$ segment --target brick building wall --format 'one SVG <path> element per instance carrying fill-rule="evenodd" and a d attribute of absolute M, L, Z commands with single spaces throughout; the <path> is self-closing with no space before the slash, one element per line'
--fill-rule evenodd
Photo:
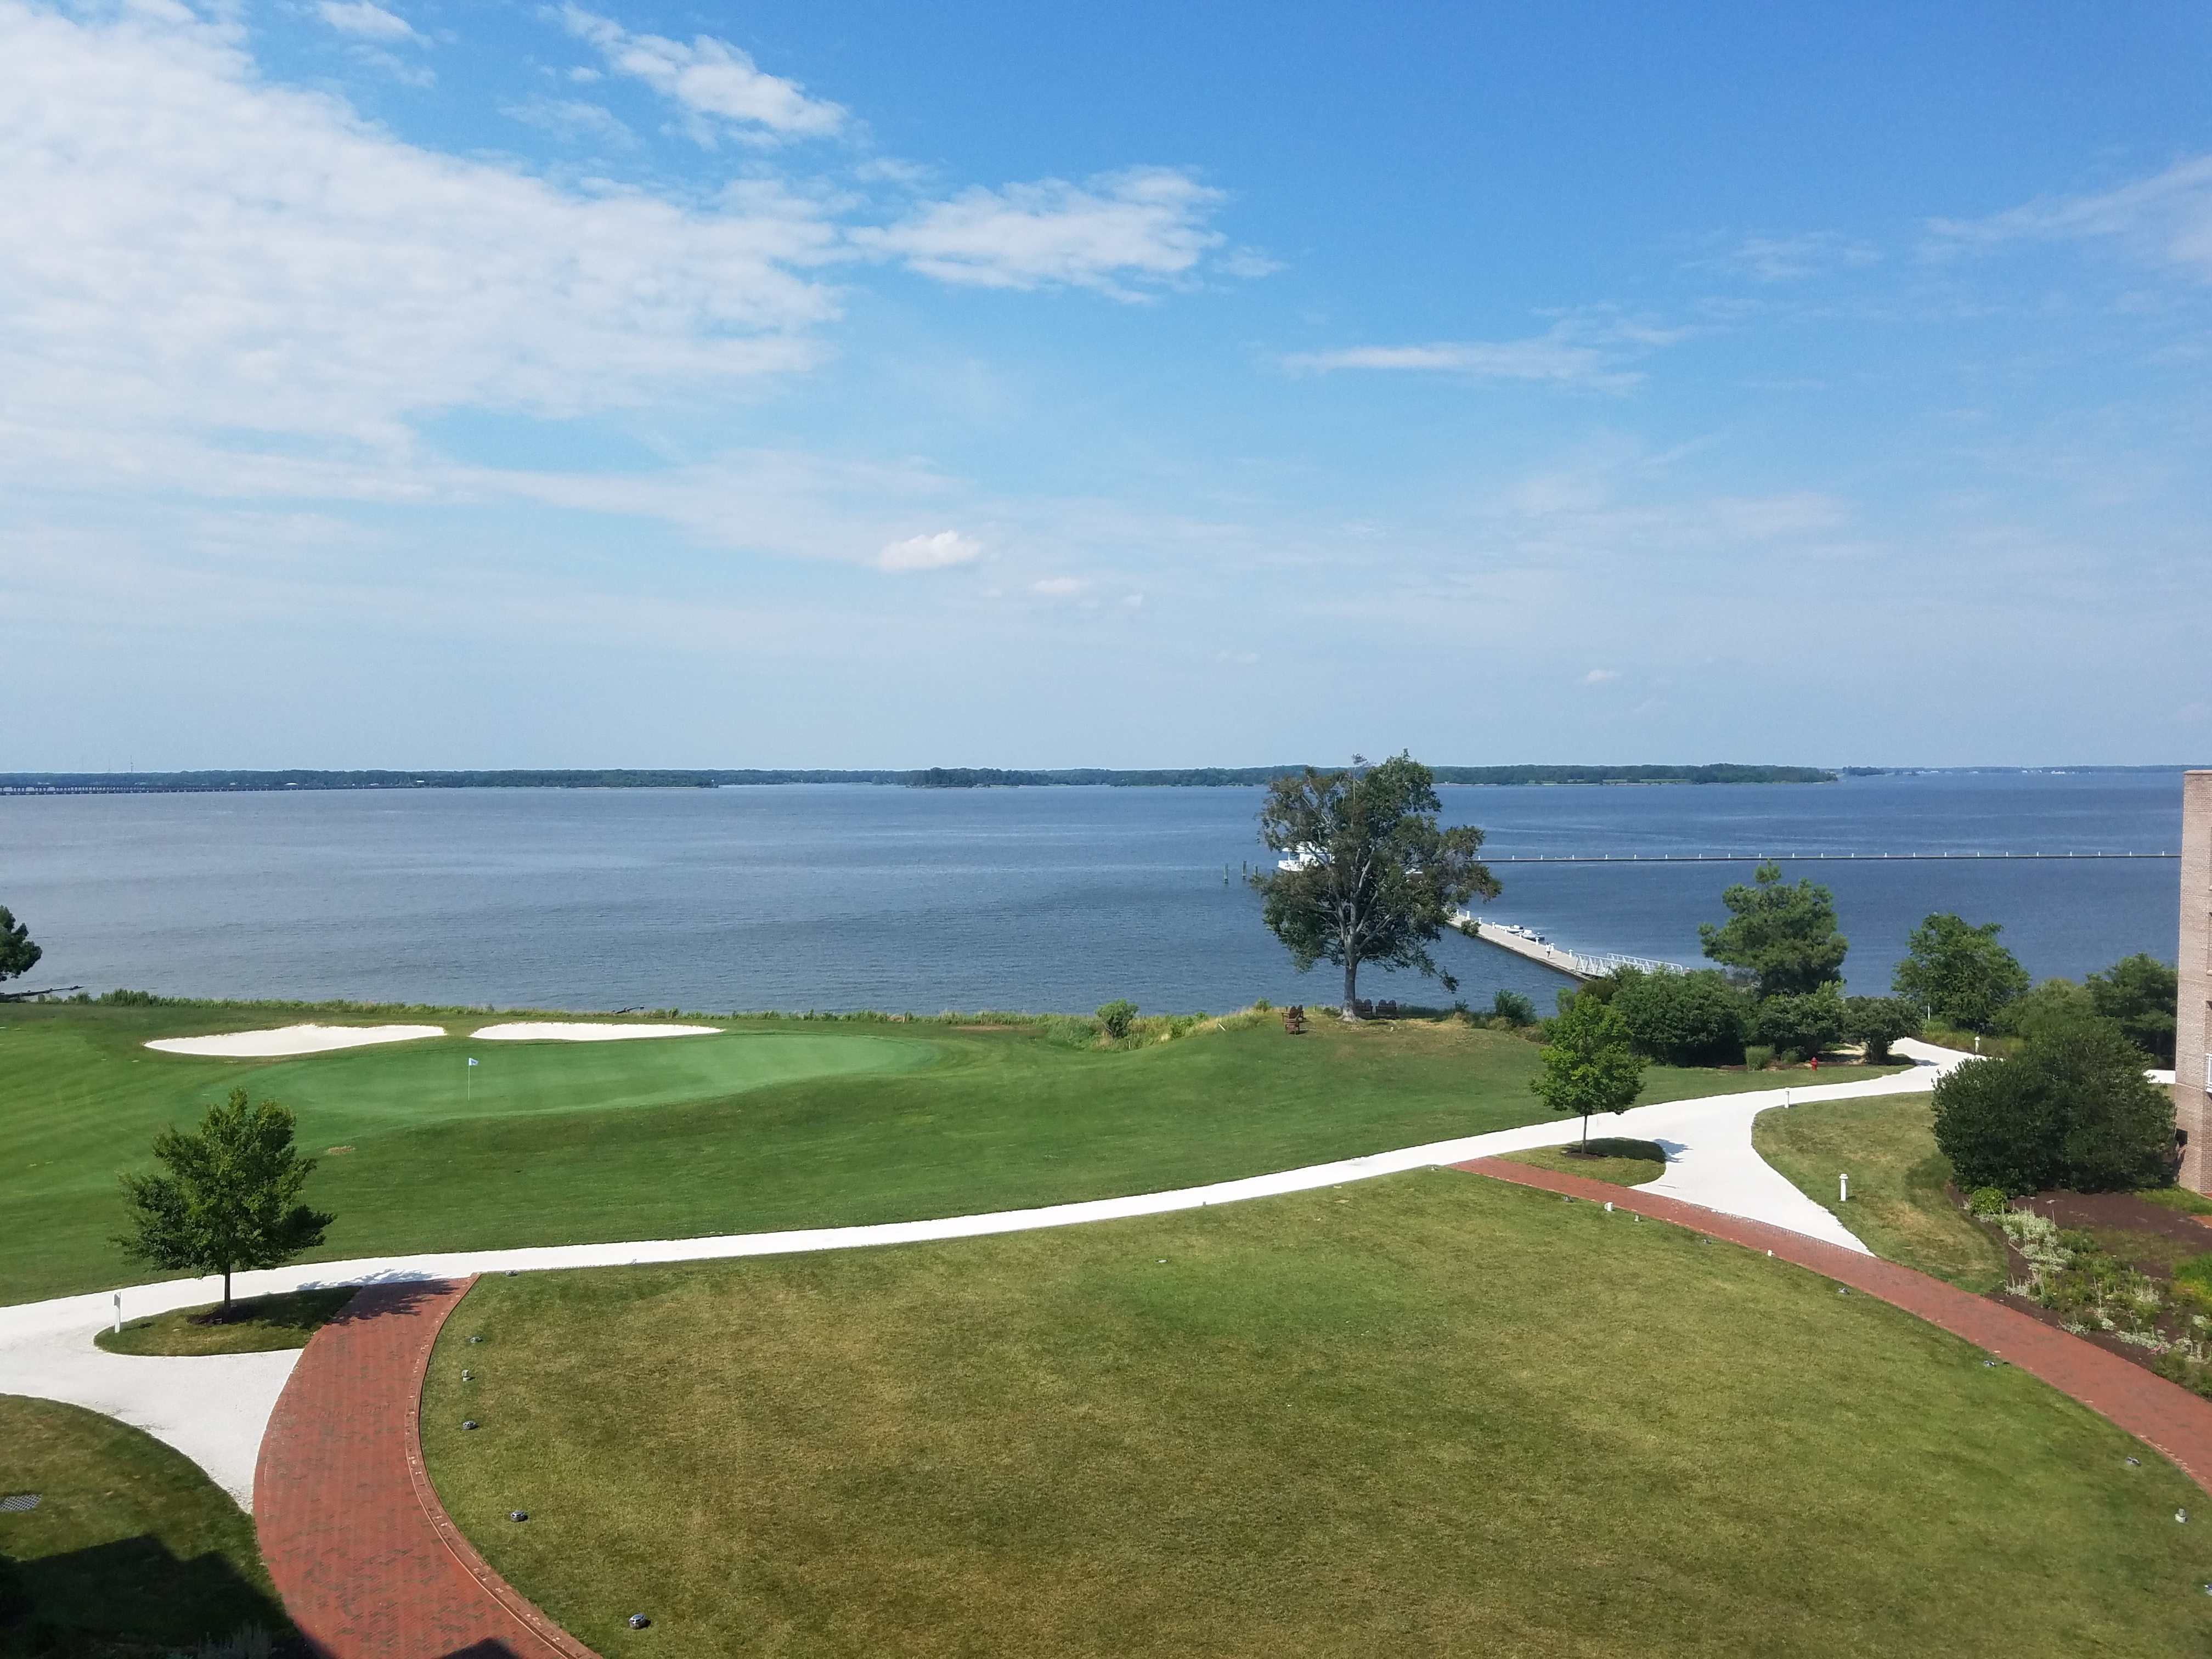
<path fill-rule="evenodd" d="M 2180 876 L 2178 1026 L 2174 1093 L 2178 1128 L 2186 1136 L 2180 1182 L 2199 1193 L 2212 1193 L 2212 1071 L 2208 1071 L 2208 1027 L 2212 1027 L 2212 769 L 2187 772 L 2184 778 L 2184 829 Z"/>

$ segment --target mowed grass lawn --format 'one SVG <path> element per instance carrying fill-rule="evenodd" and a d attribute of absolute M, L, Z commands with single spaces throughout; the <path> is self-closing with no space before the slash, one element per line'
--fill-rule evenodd
<path fill-rule="evenodd" d="M 1167 1217 L 937 1244 L 708 1264 L 483 1279 L 453 1314 L 433 1356 L 422 1420 L 430 1471 L 447 1508 L 501 1572 L 599 1653 L 767 1656 L 1815 1655 L 2176 1656 L 2212 1645 L 2212 1540 L 2172 1516 L 2203 1496 L 2166 1462 L 2059 1394 L 1905 1314 L 1794 1267 L 1674 1228 L 1472 1176 L 1440 1170 Z"/>
<path fill-rule="evenodd" d="M 0 1394 L 0 1495 L 38 1494 L 40 1504 L 23 1512 L 0 1512 L 0 1558 L 13 1558 L 12 1576 L 29 1604 L 23 1621 L 46 1620 L 64 1630 L 152 1645 L 131 1651 L 156 1653 L 255 1626 L 281 1638 L 291 1630 L 259 1559 L 252 1521 L 188 1459 L 143 1432 L 78 1407 Z"/>
<path fill-rule="evenodd" d="M 0 1008 L 0 1304 L 95 1289 L 155 1276 L 123 1261 L 111 1240 L 122 1224 L 116 1172 L 150 1167 L 151 1138 L 242 1085 L 298 1113 L 301 1147 L 322 1160 L 308 1196 L 338 1217 L 316 1260 L 458 1249 L 610 1241 L 897 1220 L 1080 1200 L 1224 1179 L 1514 1126 L 1547 1115 L 1528 1090 L 1539 1050 L 1511 1034 L 1413 1022 L 1349 1028 L 1325 1018 L 1296 1038 L 1277 1024 L 1200 1034 L 1133 1052 L 1090 1052 L 1049 1042 L 1036 1027 L 737 1021 L 724 1036 L 586 1044 L 471 1042 L 465 1033 L 491 1017 L 447 1017 L 449 1037 L 287 1060 L 227 1060 L 148 1052 L 147 1038 L 294 1024 L 307 1016 L 241 1006 L 193 1009 L 28 1004 Z M 1646 1102 L 1772 1084 L 1756 1075 L 1652 1067 Z"/>
<path fill-rule="evenodd" d="M 1753 1147 L 1770 1164 L 1832 1214 L 1875 1254 L 1978 1293 L 1996 1288 L 2005 1282 L 2006 1261 L 2001 1245 L 1953 1206 L 1944 1189 L 1952 1170 L 1934 1141 L 1931 1094 L 1922 1093 L 1821 1103 L 1763 1112 L 1753 1121 Z M 1838 1175 L 1849 1174 L 1850 1200 L 1840 1202 Z"/>

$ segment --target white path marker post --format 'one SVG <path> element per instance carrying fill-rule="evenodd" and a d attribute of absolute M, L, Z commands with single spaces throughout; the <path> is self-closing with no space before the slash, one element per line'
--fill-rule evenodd
<path fill-rule="evenodd" d="M 1848 1202 L 1848 1184 L 1849 1177 L 1847 1173 L 1839 1174 L 1839 1202 Z"/>
<path fill-rule="evenodd" d="M 118 1334 L 122 1332 L 123 1326 L 121 1293 L 119 1290 L 113 1294 L 114 1315 L 113 1332 Z"/>

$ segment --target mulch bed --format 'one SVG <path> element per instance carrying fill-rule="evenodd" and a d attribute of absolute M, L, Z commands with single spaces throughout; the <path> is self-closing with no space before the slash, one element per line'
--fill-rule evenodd
<path fill-rule="evenodd" d="M 2082 1229 L 2095 1232 L 2108 1252 L 2150 1278 L 2171 1278 L 2172 1245 L 2183 1245 L 2191 1255 L 2212 1252 L 2212 1218 L 2199 1218 L 2151 1203 L 2130 1193 L 2087 1194 L 2049 1190 L 2014 1202 L 2014 1207 L 2048 1218 L 2063 1230 Z M 2158 1356 L 2139 1344 L 2124 1341 L 2114 1332 L 2074 1332 L 2083 1340 L 2147 1370 L 2154 1370 Z M 2065 1328 L 2064 1314 L 2002 1288 L 1987 1293 L 1989 1298 L 2055 1329 Z M 2008 1238 L 1999 1236 L 2006 1254 L 2008 1282 L 2027 1282 L 2030 1267 Z M 2124 1236 L 2130 1234 L 2160 1242 L 2136 1256 L 2127 1249 Z M 1964 1212 L 1967 1208 L 1966 1194 L 1947 1182 L 1948 1195 Z"/>

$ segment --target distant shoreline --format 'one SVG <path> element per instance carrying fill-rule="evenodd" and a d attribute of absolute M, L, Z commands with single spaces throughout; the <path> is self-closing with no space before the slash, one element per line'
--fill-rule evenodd
<path fill-rule="evenodd" d="M 0 774 L 0 796 L 501 788 L 570 789 L 666 789 L 830 784 L 953 789 L 1024 787 L 1256 787 L 1305 769 L 1293 764 L 1245 768 L 1018 769 L 987 768 L 933 768 L 915 769 L 611 769 L 361 770 L 316 769 L 101 773 L 30 772 Z M 2183 765 L 2094 765 L 2057 767 L 1813 767 L 1729 763 L 1701 764 L 1435 766 L 1436 782 L 1454 787 L 1605 787 L 1679 785 L 1833 783 L 1843 777 L 1940 774 L 2151 773 L 2188 769 Z"/>

